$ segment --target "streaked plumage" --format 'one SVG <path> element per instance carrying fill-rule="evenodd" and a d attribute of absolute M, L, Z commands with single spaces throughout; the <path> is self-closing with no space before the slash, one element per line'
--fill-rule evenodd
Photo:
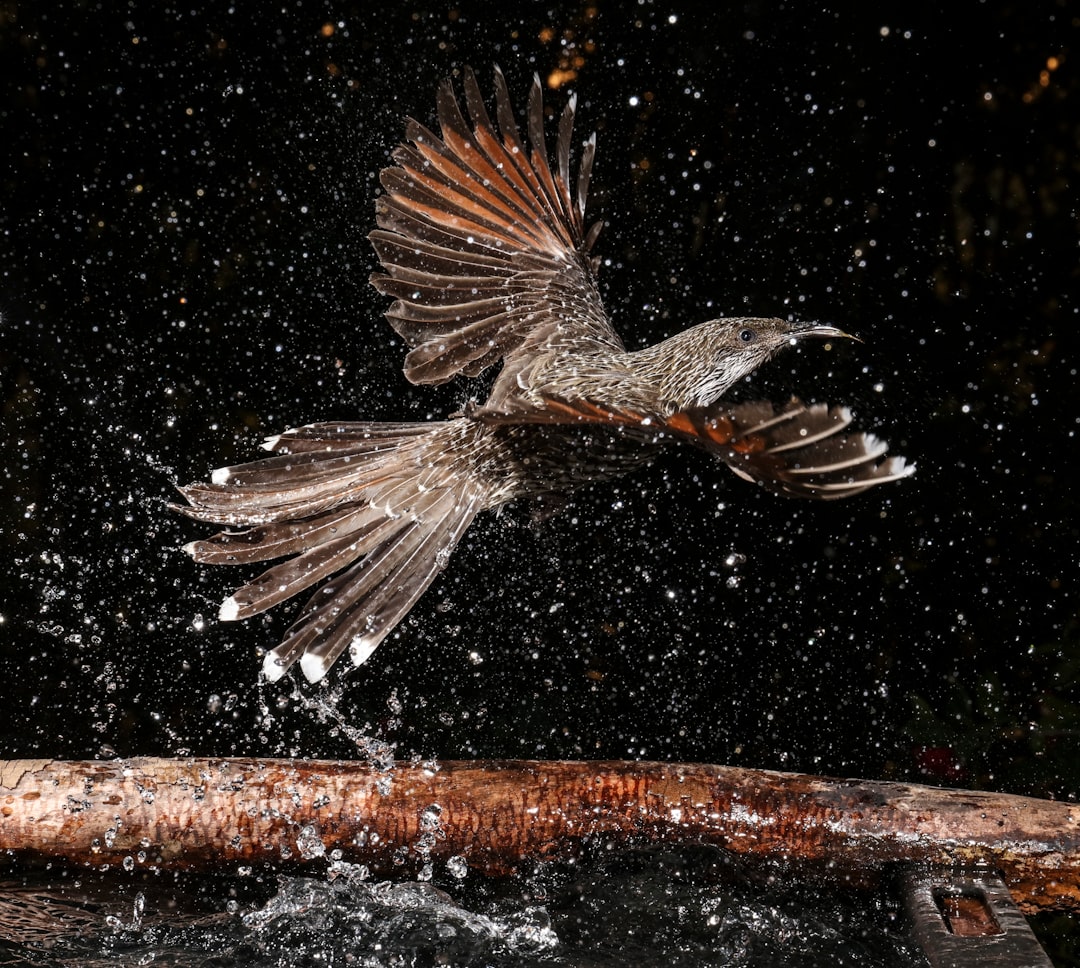
<path fill-rule="evenodd" d="M 625 474 L 674 441 L 690 442 L 715 454 L 739 476 L 782 494 L 820 499 L 846 497 L 914 470 L 868 433 L 844 434 L 852 418 L 847 408 L 791 401 L 778 408 L 769 403 L 723 404 L 726 391 L 785 346 L 806 337 L 843 337 L 838 329 L 767 319 L 712 320 L 638 352 L 626 350 L 605 313 L 596 283 L 598 225 L 585 229 L 586 198 L 596 139 L 587 140 L 573 185 L 570 160 L 575 101 L 571 97 L 560 119 L 553 171 L 545 148 L 540 83 L 533 82 L 528 109 L 528 148 L 519 137 L 503 75 L 495 72 L 496 126 L 487 113 L 473 74 L 464 72 L 467 121 L 448 80 L 437 91 L 440 137 L 410 119 L 376 203 L 378 227 L 369 235 L 384 269 L 371 277 L 377 290 L 395 298 L 386 316 L 410 346 L 404 373 L 414 383 L 441 383 L 460 375 L 471 377 L 502 361 L 490 398 L 444 421 L 428 423 L 326 422 L 288 431 L 264 443 L 272 458 L 215 471 L 210 483 L 183 487 L 186 515 L 230 529 L 185 547 L 200 562 L 237 565 L 284 559 L 225 600 L 222 620 L 248 618 L 322 582 L 281 644 L 267 654 L 263 672 L 276 680 L 298 661 L 308 680 L 320 680 L 345 649 L 359 666 L 404 616 L 442 568 L 475 515 L 521 497 L 538 496 Z"/>

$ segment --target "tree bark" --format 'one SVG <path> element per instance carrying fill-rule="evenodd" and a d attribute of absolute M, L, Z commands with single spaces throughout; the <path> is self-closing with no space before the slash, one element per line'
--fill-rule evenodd
<path fill-rule="evenodd" d="M 474 870 L 504 875 L 524 863 L 570 856 L 597 842 L 707 844 L 738 854 L 792 861 L 833 877 L 868 882 L 896 864 L 984 866 L 1000 871 L 1019 905 L 1027 912 L 1043 909 L 1080 910 L 1080 806 L 1009 795 L 691 764 L 531 761 L 400 763 L 384 774 L 363 763 L 266 759 L 146 759 L 102 762 L 0 761 L 0 851 L 11 860 L 28 864 L 63 861 L 75 865 L 184 869 L 303 863 L 335 850 L 343 860 L 365 863 L 377 871 L 412 871 L 423 862 L 459 856 Z"/>

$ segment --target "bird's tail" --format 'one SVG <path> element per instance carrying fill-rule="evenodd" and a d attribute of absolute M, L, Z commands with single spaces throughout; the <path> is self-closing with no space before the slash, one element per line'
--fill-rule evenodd
<path fill-rule="evenodd" d="M 473 517 L 485 505 L 485 492 L 463 466 L 446 457 L 463 451 L 451 445 L 467 420 L 417 424 L 364 422 L 308 425 L 268 439 L 263 446 L 276 455 L 257 462 L 215 470 L 210 484 L 195 484 L 179 489 L 190 505 L 175 508 L 194 519 L 227 526 L 228 530 L 184 547 L 196 561 L 217 564 L 242 564 L 285 558 L 225 600 L 219 615 L 224 620 L 242 619 L 262 612 L 326 579 L 281 642 L 264 660 L 264 674 L 273 682 L 298 661 L 307 680 L 318 681 L 347 647 L 354 665 L 363 663 L 441 571 Z"/>
<path fill-rule="evenodd" d="M 873 434 L 865 432 L 844 433 L 854 419 L 848 407 L 804 403 L 795 397 L 778 407 L 764 400 L 736 405 L 722 413 L 679 414 L 687 426 L 676 428 L 719 456 L 738 476 L 786 496 L 828 500 L 852 496 L 879 484 L 901 479 L 914 473 L 915 465 L 898 456 L 886 457 L 887 445 Z"/>

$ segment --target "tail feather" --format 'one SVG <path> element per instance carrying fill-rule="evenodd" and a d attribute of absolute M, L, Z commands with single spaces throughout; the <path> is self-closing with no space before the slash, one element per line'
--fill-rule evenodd
<path fill-rule="evenodd" d="M 288 466 L 275 471 L 281 482 L 276 487 L 268 480 L 255 486 L 241 482 L 224 484 L 192 485 L 180 490 L 191 506 L 172 506 L 195 520 L 238 526 L 262 525 L 318 515 L 345 502 L 362 499 L 363 494 L 382 479 L 375 473 L 383 468 L 378 464 L 358 470 L 354 462 L 348 464 L 299 486 L 291 479 Z"/>
<path fill-rule="evenodd" d="M 189 543 L 185 548 L 198 562 L 239 564 L 284 558 L 224 601 L 220 617 L 224 620 L 242 619 L 260 613 L 326 579 L 280 645 L 266 656 L 263 672 L 272 680 L 279 678 L 297 661 L 309 681 L 321 679 L 341 652 L 350 647 L 354 664 L 363 662 L 406 613 L 446 563 L 456 543 L 484 503 L 484 492 L 444 459 L 455 451 L 446 441 L 461 427 L 458 421 L 425 424 L 318 424 L 290 431 L 266 442 L 276 456 L 219 472 L 214 483 L 180 489 L 191 505 L 177 509 L 197 519 L 241 528 Z"/>
<path fill-rule="evenodd" d="M 299 658 L 305 677 L 317 682 L 349 644 L 351 628 L 367 622 L 367 611 L 361 607 L 370 595 L 386 577 L 388 568 L 397 568 L 401 558 L 410 559 L 422 538 L 421 530 L 410 522 L 391 522 L 397 527 L 383 543 L 337 578 L 318 589 L 309 600 L 300 617 L 290 628 L 281 643 L 264 657 L 263 671 L 269 680 L 275 681 Z M 308 652 L 313 650 L 318 659 L 305 661 Z"/>
<path fill-rule="evenodd" d="M 267 438 L 261 446 L 267 451 L 282 451 L 292 454 L 329 450 L 347 445 L 355 452 L 362 453 L 395 447 L 408 438 L 429 436 L 437 424 L 430 422 L 366 422 L 322 422 L 291 429 L 283 433 Z"/>
<path fill-rule="evenodd" d="M 228 620 L 244 619 L 263 612 L 335 573 L 378 546 L 400 528 L 395 520 L 372 514 L 366 532 L 359 535 L 348 533 L 328 542 L 319 543 L 269 569 L 251 582 L 236 591 L 221 605 L 221 618 Z"/>
<path fill-rule="evenodd" d="M 269 439 L 263 446 L 278 452 L 275 456 L 248 464 L 220 468 L 212 473 L 212 483 L 188 485 L 179 489 L 190 505 L 172 505 L 173 509 L 197 520 L 234 526 L 257 526 L 315 516 L 346 503 L 362 502 L 380 485 L 400 475 L 402 464 L 447 422 L 427 424 L 422 434 L 415 423 L 399 425 L 380 423 L 321 424 L 290 431 Z"/>
<path fill-rule="evenodd" d="M 354 568 L 345 579 L 346 592 L 328 601 L 317 591 L 308 607 L 278 649 L 292 653 L 294 634 L 304 642 L 300 668 L 310 682 L 319 681 L 347 647 L 354 666 L 361 666 L 404 617 L 449 561 L 449 556 L 478 511 L 475 502 L 462 502 L 456 498 L 446 500 L 442 515 L 432 521 L 411 523 L 403 536 L 394 538 Z M 264 670 L 280 667 L 281 659 L 271 653 L 264 662 Z"/>
<path fill-rule="evenodd" d="M 239 531 L 226 531 L 207 539 L 190 542 L 184 548 L 197 562 L 208 564 L 248 564 L 299 553 L 307 548 L 331 541 L 344 534 L 356 536 L 385 517 L 382 513 L 365 506 L 358 506 L 344 514 L 339 507 L 310 517 L 258 526 Z"/>
<path fill-rule="evenodd" d="M 335 451 L 333 456 L 314 451 L 298 454 L 286 453 L 237 467 L 220 468 L 212 472 L 212 485 L 193 485 L 227 497 L 239 493 L 239 489 L 262 490 L 285 497 L 332 479 L 339 485 L 344 481 L 360 477 L 367 478 L 383 453 L 372 448 L 350 447 Z M 363 456 L 366 461 L 361 469 L 356 466 L 356 456 Z M 290 489 L 282 489 L 282 480 L 287 473 Z"/>

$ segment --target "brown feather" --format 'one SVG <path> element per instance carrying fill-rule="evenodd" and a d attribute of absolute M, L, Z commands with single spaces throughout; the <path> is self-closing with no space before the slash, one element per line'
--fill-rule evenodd
<path fill-rule="evenodd" d="M 775 492 L 788 496 L 829 500 L 852 496 L 878 484 L 909 476 L 914 468 L 901 458 L 885 458 L 886 445 L 873 435 L 865 433 L 842 434 L 853 420 L 847 407 L 830 407 L 824 404 L 807 405 L 793 398 L 780 409 L 762 401 L 739 405 L 718 415 L 698 415 L 697 419 L 730 421 L 733 430 L 731 442 L 713 445 L 705 433 L 694 439 L 701 445 L 718 454 L 737 475 Z"/>
<path fill-rule="evenodd" d="M 496 132 L 470 71 L 464 81 L 468 122 L 448 81 L 436 94 L 440 136 L 411 120 L 406 128 L 408 143 L 395 151 L 396 166 L 383 171 L 381 181 L 387 192 L 377 203 L 378 227 L 371 237 L 385 270 L 372 276 L 375 287 L 396 299 L 386 316 L 413 348 L 406 361 L 406 376 L 413 382 L 440 383 L 459 373 L 475 376 L 502 356 L 512 370 L 526 343 L 530 354 L 544 350 L 537 337 L 546 333 L 564 340 L 575 336 L 620 350 L 622 345 L 603 310 L 589 253 L 598 230 L 583 231 L 585 199 L 594 156 L 594 138 L 587 144 L 578 173 L 576 200 L 571 194 L 570 149 L 574 116 L 572 99 L 561 116 L 556 152 L 558 175 L 553 175 L 546 155 L 540 82 L 534 78 L 527 115 L 531 151 L 525 152 L 515 125 L 503 76 L 496 71 L 496 111 L 500 132 Z"/>

